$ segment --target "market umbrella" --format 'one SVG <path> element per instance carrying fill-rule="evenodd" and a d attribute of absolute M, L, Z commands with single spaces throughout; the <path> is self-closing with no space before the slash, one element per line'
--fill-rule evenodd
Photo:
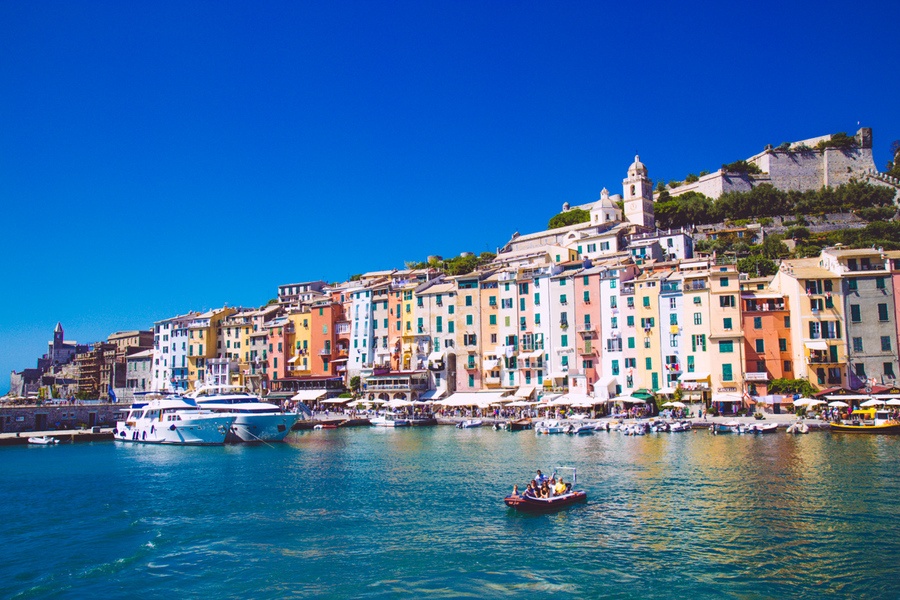
<path fill-rule="evenodd" d="M 672 407 L 681 408 L 685 408 L 686 406 L 687 405 L 679 401 L 674 401 L 676 402 L 672 402 L 671 405 Z"/>
<path fill-rule="evenodd" d="M 817 400 L 811 398 L 807 398 L 803 397 L 798 399 L 793 402 L 794 406 L 803 406 L 808 404 L 811 402 L 817 402 Z"/>
<path fill-rule="evenodd" d="M 674 405 L 674 403 L 670 401 L 665 403 L 664 403 L 660 406 L 665 407 L 673 407 Z"/>
<path fill-rule="evenodd" d="M 893 399 L 887 400 L 886 405 L 891 406 L 900 406 L 900 399 L 896 398 L 891 398 Z"/>
<path fill-rule="evenodd" d="M 821 400 L 815 400 L 811 399 L 804 403 L 807 407 L 807 408 L 811 408 L 816 406 L 820 404 L 825 404 L 825 402 Z"/>
<path fill-rule="evenodd" d="M 850 405 L 842 401 L 833 401 L 827 404 L 829 405 L 827 406 L 832 407 L 846 408 Z"/>
<path fill-rule="evenodd" d="M 885 404 L 883 400 L 874 399 L 870 399 L 860 404 L 861 407 L 872 407 Z"/>

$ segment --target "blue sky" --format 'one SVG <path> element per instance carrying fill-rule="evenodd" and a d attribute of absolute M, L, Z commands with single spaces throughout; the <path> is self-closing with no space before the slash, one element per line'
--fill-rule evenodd
<path fill-rule="evenodd" d="M 490 2 L 55 2 L 12 0 L 0 4 L 0 196 L 4 225 L 0 240 L 0 393 L 7 388 L 6 372 L 33 366 L 59 320 L 69 340 L 96 341 L 117 330 L 148 328 L 156 320 L 194 309 L 265 303 L 282 283 L 312 279 L 342 280 L 355 273 L 395 267 L 434 254 L 493 251 L 515 231 L 539 231 L 564 203 L 592 202 L 606 186 L 615 194 L 636 151 L 655 179 L 670 180 L 749 156 L 771 145 L 869 125 L 874 129 L 876 163 L 883 168 L 891 141 L 900 138 L 896 46 L 897 2 L 796 2 L 711 7 L 708 3 Z"/>

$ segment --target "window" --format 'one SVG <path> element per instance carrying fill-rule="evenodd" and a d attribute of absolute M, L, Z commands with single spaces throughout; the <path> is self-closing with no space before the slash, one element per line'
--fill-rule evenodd
<path fill-rule="evenodd" d="M 590 292 L 586 290 L 583 293 L 583 299 L 584 303 L 590 303 Z"/>
<path fill-rule="evenodd" d="M 725 317 L 727 318 L 723 318 L 723 326 L 725 330 L 732 330 L 732 318 Z"/>
<path fill-rule="evenodd" d="M 754 317 L 754 322 L 753 320 L 754 328 L 755 329 L 762 329 L 762 318 L 760 317 Z"/>
<path fill-rule="evenodd" d="M 644 296 L 642 299 L 642 305 L 645 307 L 650 307 L 650 297 L 648 296 Z"/>
<path fill-rule="evenodd" d="M 783 372 L 788 373 L 792 371 L 792 363 L 790 360 L 786 360 L 783 364 Z"/>
<path fill-rule="evenodd" d="M 628 315 L 626 318 L 626 322 L 627 326 L 632 327 L 633 327 L 635 323 L 635 319 L 633 315 Z"/>
<path fill-rule="evenodd" d="M 821 324 L 815 321 L 809 322 L 809 337 L 812 339 L 821 339 Z"/>
<path fill-rule="evenodd" d="M 613 329 L 617 329 L 618 327 L 618 318 L 616 317 L 612 317 L 611 320 L 611 328 Z M 590 315 L 584 315 L 587 317 Z"/>
<path fill-rule="evenodd" d="M 880 303 L 877 305 L 878 311 L 878 315 L 879 321 L 889 321 L 888 310 L 888 305 L 885 303 Z"/>
<path fill-rule="evenodd" d="M 472 296 L 470 295 L 466 295 L 465 298 L 465 305 L 468 306 L 472 306 Z"/>
<path fill-rule="evenodd" d="M 561 335 L 561 346 L 563 347 L 567 347 L 568 345 L 568 337 L 566 334 L 562 334 L 564 335 Z"/>
<path fill-rule="evenodd" d="M 563 305 L 567 305 L 567 297 L 565 294 L 561 294 L 563 295 L 560 295 L 560 304 Z"/>
<path fill-rule="evenodd" d="M 526 307 L 525 304 L 525 298 L 520 298 L 520 311 L 524 311 Z"/>
<path fill-rule="evenodd" d="M 721 277 L 719 283 L 720 283 L 720 287 L 728 287 L 729 283 L 729 278 L 727 277 Z"/>
<path fill-rule="evenodd" d="M 880 341 L 881 339 L 881 347 L 882 351 L 887 352 L 891 351 L 892 344 L 891 343 L 891 336 L 881 336 Z"/>
<path fill-rule="evenodd" d="M 688 355 L 687 360 L 687 371 L 690 373 L 694 372 L 695 368 L 695 364 L 694 357 L 693 355 Z"/>
<path fill-rule="evenodd" d="M 729 340 L 719 341 L 719 353 L 730 353 L 734 351 L 734 346 L 733 341 Z"/>
<path fill-rule="evenodd" d="M 883 365 L 884 374 L 886 378 L 894 379 L 896 378 L 894 374 L 893 367 L 893 362 L 884 362 Z"/>
<path fill-rule="evenodd" d="M 619 360 L 615 359 L 611 361 L 611 373 L 614 377 L 619 375 Z"/>
<path fill-rule="evenodd" d="M 540 295 L 539 293 L 535 293 L 534 296 L 534 305 L 536 306 L 540 306 Z"/>
<path fill-rule="evenodd" d="M 635 338 L 633 337 L 629 337 L 627 341 L 627 347 L 631 349 L 635 348 Z"/>
<path fill-rule="evenodd" d="M 491 314 L 490 316 L 489 314 L 489 325 L 494 325 L 494 327 L 497 323 L 496 315 L 495 314 Z"/>
<path fill-rule="evenodd" d="M 762 339 L 756 339 L 755 342 L 755 349 L 757 353 L 764 353 L 765 351 L 764 344 L 764 340 Z"/>
<path fill-rule="evenodd" d="M 702 323 L 702 313 L 698 312 L 695 312 L 693 316 L 693 321 L 695 325 L 701 325 Z"/>
<path fill-rule="evenodd" d="M 853 351 L 859 353 L 863 352 L 863 341 L 861 337 L 852 337 L 852 347 Z"/>
<path fill-rule="evenodd" d="M 810 300 L 811 310 L 814 312 L 821 311 L 823 308 L 823 300 L 820 298 L 813 298 Z"/>
<path fill-rule="evenodd" d="M 856 304 L 851 304 L 850 307 L 851 318 L 851 322 L 857 323 L 861 322 L 861 316 L 860 305 Z"/>
<path fill-rule="evenodd" d="M 722 363 L 722 382 L 729 382 L 733 381 L 733 377 L 732 366 L 730 363 Z"/>
<path fill-rule="evenodd" d="M 719 297 L 720 307 L 726 308 L 735 307 L 735 297 L 732 295 L 724 295 Z"/>
<path fill-rule="evenodd" d="M 880 290 L 884 290 L 885 288 L 885 278 L 883 277 L 877 277 L 876 280 L 876 288 Z"/>
<path fill-rule="evenodd" d="M 539 325 L 541 322 L 541 317 L 540 313 L 537 313 L 534 315 L 534 319 L 535 325 Z"/>
<path fill-rule="evenodd" d="M 692 351 L 696 352 L 698 348 L 702 351 L 706 351 L 706 338 L 705 334 L 700 334 L 698 335 L 692 335 Z"/>
<path fill-rule="evenodd" d="M 473 315 L 466 315 L 466 325 L 470 325 L 469 326 L 473 325 Z"/>
<path fill-rule="evenodd" d="M 854 369 L 856 376 L 865 379 L 866 377 L 865 371 L 865 367 L 864 363 L 854 363 Z"/>
<path fill-rule="evenodd" d="M 629 309 L 634 307 L 634 300 L 633 296 L 629 296 L 627 298 L 626 305 Z"/>
<path fill-rule="evenodd" d="M 636 368 L 636 358 L 626 358 L 625 361 L 625 368 Z"/>
<path fill-rule="evenodd" d="M 789 328 L 791 327 L 790 320 L 790 316 L 784 316 L 784 326 L 785 328 Z"/>
<path fill-rule="evenodd" d="M 617 308 L 617 296 L 611 296 L 610 299 L 610 308 L 615 309 Z"/>
<path fill-rule="evenodd" d="M 847 281 L 847 285 L 848 291 L 854 292 L 858 290 L 858 283 L 856 279 L 848 279 Z"/>
<path fill-rule="evenodd" d="M 782 352 L 786 352 L 787 350 L 787 342 L 786 338 L 779 338 L 779 351 Z"/>
<path fill-rule="evenodd" d="M 678 324 L 678 317 L 677 313 L 670 313 L 670 326 L 677 326 Z"/>
<path fill-rule="evenodd" d="M 645 360 L 645 367 L 648 371 L 652 370 L 652 358 L 650 357 L 646 357 Z"/>

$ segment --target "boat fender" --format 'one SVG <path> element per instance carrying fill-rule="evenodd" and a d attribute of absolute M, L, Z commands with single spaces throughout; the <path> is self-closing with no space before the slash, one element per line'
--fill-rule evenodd
<path fill-rule="evenodd" d="M 172 431 L 175 431 L 176 429 L 176 427 L 174 423 L 168 428 Z"/>

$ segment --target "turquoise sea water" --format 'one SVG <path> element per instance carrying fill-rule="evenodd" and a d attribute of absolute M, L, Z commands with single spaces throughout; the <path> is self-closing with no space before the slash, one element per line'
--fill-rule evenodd
<path fill-rule="evenodd" d="M 572 597 L 813 597 L 894 598 L 900 596 L 900 543 L 897 536 L 900 438 L 829 435 L 711 436 L 704 432 L 627 437 L 612 432 L 583 437 L 552 436 L 439 427 L 392 430 L 363 428 L 304 432 L 277 446 L 201 448 L 118 445 L 110 443 L 0 449 L 0 500 L 5 524 L 0 529 L 0 597 L 254 597 L 505 597 L 562 593 Z M 501 502 L 516 481 L 522 485 L 537 467 L 547 471 L 558 465 L 575 466 L 589 502 L 552 515 L 530 516 L 509 512 Z"/>

